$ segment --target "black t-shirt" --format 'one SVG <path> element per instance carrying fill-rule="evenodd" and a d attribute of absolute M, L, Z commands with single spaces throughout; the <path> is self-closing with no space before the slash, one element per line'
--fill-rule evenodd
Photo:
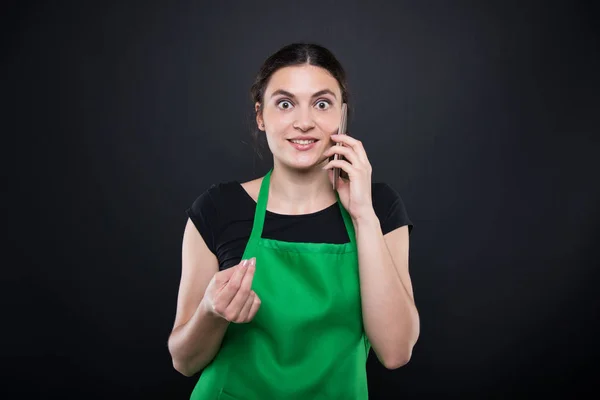
<path fill-rule="evenodd" d="M 256 204 L 254 200 L 236 180 L 211 186 L 195 200 L 186 213 L 198 230 L 211 252 L 217 256 L 220 271 L 236 265 L 240 262 L 252 230 Z M 279 241 L 341 244 L 350 242 L 340 209 L 337 203 L 315 213 L 299 215 L 283 215 L 266 211 L 262 237 Z M 410 233 L 413 227 L 401 198 L 397 192 L 385 183 L 372 183 L 372 201 L 374 210 L 380 222 L 382 231 L 384 235 L 399 227 L 407 225 Z"/>

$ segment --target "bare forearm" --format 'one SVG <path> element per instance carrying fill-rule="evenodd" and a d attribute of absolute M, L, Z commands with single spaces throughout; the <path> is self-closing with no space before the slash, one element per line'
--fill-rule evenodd
<path fill-rule="evenodd" d="M 405 283 L 400 276 L 388 249 L 377 217 L 374 213 L 354 222 L 357 240 L 363 314 L 363 320 L 368 338 L 381 362 L 388 368 L 396 368 L 406 363 L 410 358 L 413 347 L 419 335 L 419 316 L 412 297 Z"/>
<path fill-rule="evenodd" d="M 227 329 L 229 322 L 226 320 L 208 312 L 202 303 L 201 303 L 192 317 L 188 322 L 174 329 L 169 338 L 168 343 L 168 347 L 171 354 L 175 369 L 186 376 L 192 376 L 210 363 L 217 353 L 219 349 L 224 335 Z"/>

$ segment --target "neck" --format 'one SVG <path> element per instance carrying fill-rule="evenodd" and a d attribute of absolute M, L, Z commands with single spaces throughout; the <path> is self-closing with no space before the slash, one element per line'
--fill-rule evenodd
<path fill-rule="evenodd" d="M 328 171 L 324 170 L 318 165 L 311 169 L 302 170 L 287 168 L 283 166 L 275 164 L 270 180 L 269 201 L 269 208 L 275 212 L 286 214 L 307 214 L 319 211 L 329 206 L 336 201 L 336 197 L 331 186 L 328 175 Z"/>

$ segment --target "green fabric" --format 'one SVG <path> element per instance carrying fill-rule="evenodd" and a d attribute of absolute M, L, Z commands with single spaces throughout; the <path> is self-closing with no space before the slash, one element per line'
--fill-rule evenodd
<path fill-rule="evenodd" d="M 315 243 L 293 243 L 261 238 L 268 199 L 271 170 L 265 175 L 260 189 L 251 236 L 242 259 L 256 258 L 256 268 L 252 288 L 261 299 L 261 306 L 252 321 L 246 324 L 230 324 L 224 337 L 221 348 L 213 361 L 204 369 L 191 396 L 192 400 L 207 400 L 227 399 L 250 400 L 367 399 L 366 361 L 370 347 L 363 329 L 355 232 L 350 216 L 337 198 L 351 242 L 343 244 Z"/>

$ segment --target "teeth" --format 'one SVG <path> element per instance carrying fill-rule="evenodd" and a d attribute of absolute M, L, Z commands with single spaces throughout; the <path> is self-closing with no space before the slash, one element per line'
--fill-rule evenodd
<path fill-rule="evenodd" d="M 316 141 L 314 140 L 290 140 L 294 143 L 299 144 L 304 144 L 302 145 L 313 143 Z"/>

